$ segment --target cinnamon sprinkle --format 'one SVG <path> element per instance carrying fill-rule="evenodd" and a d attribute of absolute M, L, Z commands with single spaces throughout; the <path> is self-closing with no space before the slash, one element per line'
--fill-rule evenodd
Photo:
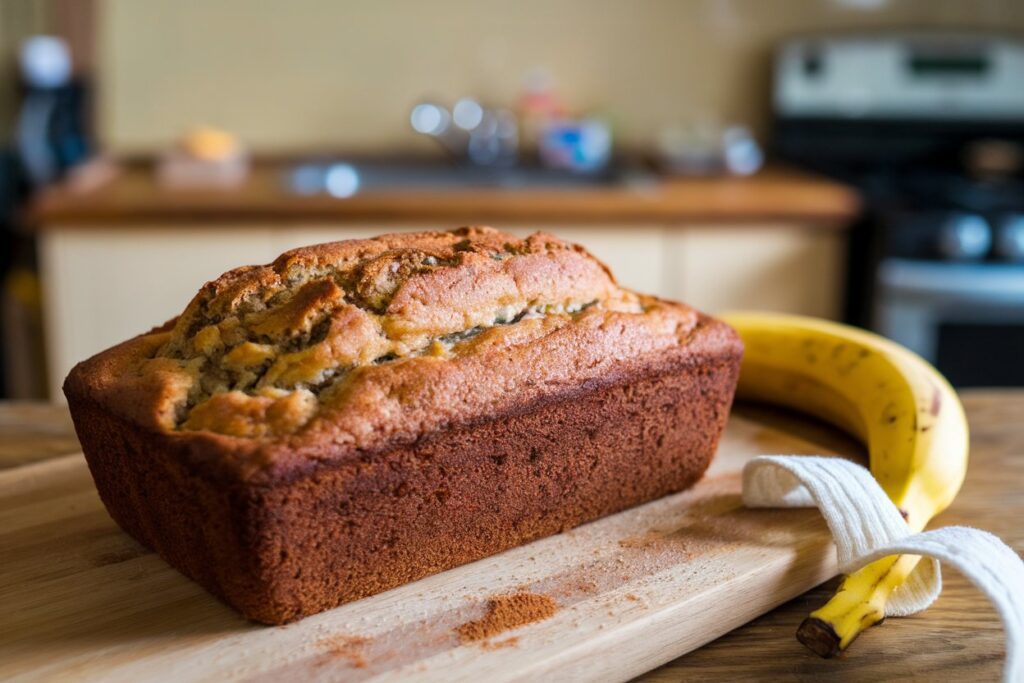
<path fill-rule="evenodd" d="M 486 650 L 496 650 L 510 647 L 514 647 L 518 645 L 519 638 L 515 636 L 499 641 L 485 641 L 482 647 Z"/>
<path fill-rule="evenodd" d="M 368 665 L 362 650 L 369 640 L 360 636 L 337 635 L 322 640 L 320 644 L 329 656 L 347 660 L 353 668 L 364 668 Z"/>
<path fill-rule="evenodd" d="M 482 618 L 462 624 L 455 630 L 463 642 L 484 640 L 508 630 L 546 619 L 554 615 L 558 609 L 557 603 L 549 596 L 525 592 L 521 592 L 513 594 L 494 596 L 488 600 L 486 614 Z"/>

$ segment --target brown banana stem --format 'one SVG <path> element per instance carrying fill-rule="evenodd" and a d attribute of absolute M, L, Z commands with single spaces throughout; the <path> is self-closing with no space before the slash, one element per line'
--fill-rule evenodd
<path fill-rule="evenodd" d="M 803 645 L 822 658 L 832 658 L 839 654 L 841 650 L 840 646 L 841 638 L 830 624 L 813 617 L 808 617 L 802 622 L 797 631 L 796 637 Z"/>

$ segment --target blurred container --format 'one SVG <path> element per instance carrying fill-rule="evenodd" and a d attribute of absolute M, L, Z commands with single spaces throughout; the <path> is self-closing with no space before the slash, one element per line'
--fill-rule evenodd
<path fill-rule="evenodd" d="M 581 120 L 561 120 L 548 123 L 543 130 L 538 145 L 538 153 L 543 164 L 550 168 L 566 170 L 579 173 L 596 173 L 606 168 L 611 158 L 612 146 L 612 134 L 609 124 L 597 119 L 583 119 Z"/>
<path fill-rule="evenodd" d="M 481 167 L 511 166 L 517 163 L 519 155 L 519 128 L 515 115 L 507 109 L 485 107 L 474 98 L 462 97 L 449 109 L 443 105 L 430 101 L 423 101 L 416 104 L 410 114 L 410 124 L 415 132 L 432 138 L 448 152 L 454 159 Z"/>
<path fill-rule="evenodd" d="M 530 71 L 526 76 L 518 107 L 521 132 L 520 136 L 524 149 L 535 150 L 539 148 L 544 130 L 553 122 L 567 117 L 568 111 L 557 92 L 554 78 L 548 69 L 537 67 Z"/>
<path fill-rule="evenodd" d="M 231 188 L 242 184 L 248 176 L 250 165 L 249 155 L 236 137 L 227 132 L 208 127 L 197 127 L 188 132 L 174 147 L 163 154 L 156 165 L 157 180 L 161 185 L 173 189 Z"/>
<path fill-rule="evenodd" d="M 708 175 L 729 174 L 746 176 L 756 172 L 763 166 L 764 154 L 749 129 L 744 126 L 735 125 L 722 128 L 712 123 L 687 127 L 679 126 L 667 127 L 660 132 L 656 144 L 656 162 L 663 172 L 675 175 Z"/>

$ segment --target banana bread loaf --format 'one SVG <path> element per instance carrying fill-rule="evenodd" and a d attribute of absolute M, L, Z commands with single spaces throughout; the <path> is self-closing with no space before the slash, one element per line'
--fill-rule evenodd
<path fill-rule="evenodd" d="M 76 365 L 63 386 L 100 497 L 119 526 L 250 619 L 279 624 L 336 606 L 683 489 L 699 479 L 712 458 L 731 403 L 742 349 L 732 329 L 686 306 L 618 288 L 607 268 L 582 248 L 541 233 L 521 239 L 487 228 L 473 227 L 447 232 L 396 235 L 319 245 L 287 252 L 270 265 L 238 268 L 205 285 L 178 318 Z"/>

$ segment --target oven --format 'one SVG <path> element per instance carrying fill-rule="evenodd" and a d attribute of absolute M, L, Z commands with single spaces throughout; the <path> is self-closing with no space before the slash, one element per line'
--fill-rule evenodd
<path fill-rule="evenodd" d="M 878 264 L 873 326 L 877 331 L 917 352 L 940 368 L 952 384 L 959 386 L 1024 386 L 1024 267 L 1015 264 L 963 263 L 887 258 Z"/>
<path fill-rule="evenodd" d="M 1024 386 L 1024 86 L 1024 41 L 995 35 L 934 32 L 805 37 L 788 41 L 776 54 L 774 89 L 774 150 L 777 156 L 834 176 L 859 188 L 864 198 L 864 213 L 849 235 L 845 321 L 872 329 L 911 348 L 936 365 L 955 386 Z"/>

